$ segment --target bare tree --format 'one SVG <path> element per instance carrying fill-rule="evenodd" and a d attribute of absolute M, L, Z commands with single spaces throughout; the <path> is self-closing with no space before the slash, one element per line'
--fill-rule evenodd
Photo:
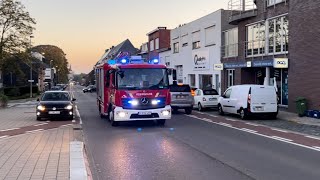
<path fill-rule="evenodd" d="M 3 60 L 5 56 L 10 54 L 17 53 L 31 47 L 30 41 L 30 37 L 34 29 L 34 25 L 36 24 L 35 19 L 31 18 L 29 14 L 26 10 L 24 6 L 19 1 L 15 0 L 0 0 L 0 65 L 3 65 Z"/>

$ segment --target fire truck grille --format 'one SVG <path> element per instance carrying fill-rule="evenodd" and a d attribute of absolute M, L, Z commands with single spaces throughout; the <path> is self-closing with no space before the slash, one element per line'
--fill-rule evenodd
<path fill-rule="evenodd" d="M 144 115 L 132 114 L 130 117 L 130 119 L 140 119 L 155 118 L 159 118 L 159 115 L 157 113 L 153 113 L 150 115 Z"/>
<path fill-rule="evenodd" d="M 138 101 L 138 105 L 133 105 L 129 102 L 134 100 L 130 99 L 122 99 L 123 109 L 140 110 L 156 109 L 160 108 L 164 108 L 166 104 L 166 98 L 148 99 L 150 98 L 142 98 L 138 99 L 134 99 Z M 152 104 L 152 100 L 156 100 L 159 102 L 155 105 Z"/>

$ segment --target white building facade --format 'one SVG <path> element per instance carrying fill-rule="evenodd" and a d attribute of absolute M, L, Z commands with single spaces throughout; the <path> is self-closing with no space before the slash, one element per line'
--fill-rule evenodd
<path fill-rule="evenodd" d="M 223 10 L 219 10 L 208 15 L 191 22 L 183 25 L 171 30 L 171 50 L 162 52 L 159 55 L 161 63 L 167 65 L 167 67 L 174 68 L 177 70 L 177 79 L 178 83 L 189 84 L 191 87 L 198 88 L 212 87 L 221 93 L 221 70 L 215 70 L 214 65 L 220 64 L 221 60 L 220 49 L 222 36 L 221 23 L 223 12 Z"/>

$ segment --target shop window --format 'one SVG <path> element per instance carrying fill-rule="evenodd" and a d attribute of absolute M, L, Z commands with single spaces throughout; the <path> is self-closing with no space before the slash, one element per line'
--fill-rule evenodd
<path fill-rule="evenodd" d="M 196 87 L 195 76 L 194 74 L 190 74 L 189 76 L 190 82 L 190 86 L 192 87 Z"/>
<path fill-rule="evenodd" d="M 227 70 L 227 76 L 228 78 L 227 87 L 230 87 L 234 85 L 234 82 L 235 70 Z"/>

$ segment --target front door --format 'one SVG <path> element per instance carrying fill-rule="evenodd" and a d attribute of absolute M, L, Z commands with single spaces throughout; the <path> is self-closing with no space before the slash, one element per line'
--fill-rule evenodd
<path fill-rule="evenodd" d="M 232 106 L 230 96 L 231 96 L 232 88 L 230 88 L 226 90 L 223 96 L 223 98 L 221 102 L 220 103 L 222 107 L 224 112 L 226 112 L 230 113 L 232 109 L 231 104 Z"/>

